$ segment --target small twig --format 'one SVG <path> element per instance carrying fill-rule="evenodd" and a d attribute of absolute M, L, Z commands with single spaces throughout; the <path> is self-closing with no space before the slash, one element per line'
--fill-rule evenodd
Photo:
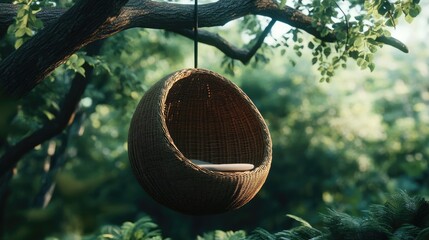
<path fill-rule="evenodd" d="M 271 31 L 272 28 L 276 22 L 276 20 L 274 19 L 272 19 L 264 30 L 259 37 L 257 41 L 253 47 L 251 48 L 249 52 L 247 61 L 243 62 L 246 64 L 250 61 L 251 58 L 255 55 L 257 51 L 262 45 L 266 37 Z"/>

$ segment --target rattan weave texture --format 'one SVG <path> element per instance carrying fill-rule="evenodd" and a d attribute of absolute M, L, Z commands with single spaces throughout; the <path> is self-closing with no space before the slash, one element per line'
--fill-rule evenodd
<path fill-rule="evenodd" d="M 265 181 L 271 165 L 272 145 L 268 129 L 260 113 L 251 101 L 237 86 L 217 73 L 202 69 L 185 69 L 176 72 L 159 81 L 144 94 L 133 116 L 129 131 L 129 157 L 132 169 L 138 181 L 148 194 L 161 204 L 183 213 L 199 215 L 223 212 L 241 207 L 255 196 Z M 191 163 L 188 159 L 197 159 L 213 163 L 250 163 L 256 166 L 253 170 L 244 172 L 216 172 L 201 168 Z"/>

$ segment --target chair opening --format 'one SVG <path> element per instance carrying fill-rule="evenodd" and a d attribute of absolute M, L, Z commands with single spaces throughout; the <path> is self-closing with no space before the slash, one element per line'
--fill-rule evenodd
<path fill-rule="evenodd" d="M 165 101 L 164 117 L 168 131 L 176 146 L 186 158 L 200 160 L 216 164 L 235 163 L 250 163 L 257 167 L 263 162 L 265 149 L 264 133 L 259 114 L 252 104 L 236 86 L 213 75 L 204 73 L 190 75 L 174 83 L 169 91 Z"/>

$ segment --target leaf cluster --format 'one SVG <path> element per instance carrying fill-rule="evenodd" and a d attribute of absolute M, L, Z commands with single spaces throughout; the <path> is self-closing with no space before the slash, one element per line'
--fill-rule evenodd
<path fill-rule="evenodd" d="M 404 192 L 400 192 L 391 196 L 384 205 L 372 205 L 365 213 L 365 217 L 354 217 L 344 213 L 332 210 L 327 214 L 323 216 L 324 230 L 318 230 L 305 223 L 300 226 L 287 230 L 280 231 L 274 234 L 262 229 L 255 230 L 247 239 L 270 239 L 313 240 L 362 240 L 375 239 L 380 240 L 384 239 L 389 240 L 406 240 L 410 239 L 423 240 L 429 238 L 429 202 L 420 196 L 412 197 Z"/>
<path fill-rule="evenodd" d="M 13 2 L 19 6 L 17 12 L 14 23 L 9 26 L 8 31 L 9 35 L 13 36 L 14 42 L 14 47 L 17 49 L 26 41 L 37 33 L 37 31 L 43 28 L 43 22 L 35 16 L 36 14 L 41 11 L 42 7 L 55 5 L 55 3 L 51 1 L 47 0 L 40 1 L 28 0 L 17 0 Z"/>
<path fill-rule="evenodd" d="M 315 39 L 308 41 L 307 47 L 313 52 L 312 65 L 318 65 L 318 69 L 321 75 L 320 81 L 324 81 L 329 82 L 334 75 L 337 69 L 346 67 L 347 59 L 352 58 L 362 70 L 368 69 L 372 72 L 375 68 L 374 55 L 383 45 L 378 39 L 390 36 L 389 28 L 396 26 L 403 16 L 409 24 L 421 11 L 421 7 L 418 0 L 400 0 L 392 2 L 388 0 L 360 1 L 339 2 L 335 0 L 313 0 L 311 1 L 291 1 L 291 5 L 304 12 L 308 12 L 313 20 L 312 25 L 319 33 L 321 38 L 333 34 L 336 39 L 335 43 L 324 42 L 319 39 Z M 301 50 L 303 49 L 302 38 L 295 37 L 290 39 L 294 42 L 293 49 L 298 57 L 302 55 Z M 281 44 L 288 48 L 289 44 L 282 43 Z M 284 54 L 285 50 L 281 52 Z"/>
<path fill-rule="evenodd" d="M 83 239 L 86 240 L 168 240 L 169 238 L 162 237 L 161 232 L 158 228 L 158 225 L 154 223 L 150 217 L 145 216 L 134 222 L 124 222 L 121 226 L 109 225 L 103 226 L 99 231 L 92 235 L 84 236 Z M 45 240 L 58 240 L 59 238 L 54 237 L 50 237 Z"/>
<path fill-rule="evenodd" d="M 316 229 L 303 219 L 293 215 L 287 215 L 301 224 L 296 227 L 273 233 L 261 228 L 256 229 L 251 233 L 247 237 L 245 231 L 226 231 L 216 230 L 196 237 L 197 240 L 275 240 L 279 239 L 288 240 L 369 240 L 373 239 L 382 240 L 406 240 L 410 239 L 421 240 L 426 240 L 429 236 L 429 202 L 423 198 L 418 196 L 412 197 L 403 191 L 392 195 L 383 205 L 373 205 L 365 212 L 365 216 L 361 217 L 356 217 L 340 212 L 331 209 L 328 214 L 323 215 L 323 230 Z M 156 240 L 169 239 L 162 236 L 157 224 L 154 223 L 150 217 L 145 216 L 134 223 L 130 222 L 123 223 L 121 227 L 112 225 L 102 227 L 97 233 L 85 237 L 86 240 Z M 52 240 L 57 238 L 48 238 Z"/>
<path fill-rule="evenodd" d="M 215 231 L 204 233 L 203 236 L 197 236 L 196 240 L 241 240 L 246 238 L 246 234 L 245 231 L 241 230 L 237 231 L 227 231 L 215 230 Z"/>

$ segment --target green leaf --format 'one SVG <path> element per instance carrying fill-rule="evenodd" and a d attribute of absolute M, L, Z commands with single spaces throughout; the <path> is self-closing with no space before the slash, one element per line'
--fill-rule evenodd
<path fill-rule="evenodd" d="M 125 222 L 121 227 L 121 231 L 123 238 L 123 240 L 127 240 L 131 239 L 132 235 L 133 227 L 134 229 L 135 224 L 130 222 Z"/>
<path fill-rule="evenodd" d="M 357 61 L 357 65 L 361 67 L 365 62 L 366 61 L 362 58 L 358 58 Z"/>
<path fill-rule="evenodd" d="M 99 236 L 103 239 L 114 239 L 115 237 L 111 234 L 103 234 Z"/>
<path fill-rule="evenodd" d="M 429 227 L 424 229 L 417 235 L 417 236 L 415 240 L 425 240 L 429 239 Z"/>
<path fill-rule="evenodd" d="M 143 239 L 144 234 L 143 230 L 140 229 L 134 232 L 134 239 Z"/>
<path fill-rule="evenodd" d="M 77 54 L 72 54 L 69 59 L 70 62 L 75 62 L 78 58 Z"/>
<path fill-rule="evenodd" d="M 43 110 L 44 115 L 50 120 L 54 119 L 55 117 L 55 115 L 50 112 L 49 112 L 45 110 L 44 112 Z"/>
<path fill-rule="evenodd" d="M 85 76 L 85 69 L 82 67 L 78 67 L 76 70 L 76 72 L 83 76 L 84 78 Z"/>
<path fill-rule="evenodd" d="M 366 54 L 364 59 L 365 59 L 366 62 L 372 62 L 374 58 L 374 55 L 369 53 L 367 54 Z"/>
<path fill-rule="evenodd" d="M 419 5 L 412 5 L 414 6 L 410 8 L 409 15 L 414 18 L 415 17 L 416 17 L 420 14 L 421 10 L 421 6 Z"/>
<path fill-rule="evenodd" d="M 393 18 L 396 19 L 397 19 L 402 15 L 402 11 L 398 9 L 395 9 L 394 13 L 393 14 Z"/>
<path fill-rule="evenodd" d="M 84 65 L 85 61 L 86 60 L 82 58 L 78 58 L 76 62 L 76 66 L 80 66 Z"/>
<path fill-rule="evenodd" d="M 30 6 L 28 5 L 22 5 L 22 9 L 26 11 L 30 10 Z"/>
<path fill-rule="evenodd" d="M 371 53 L 373 53 L 377 52 L 378 48 L 376 46 L 372 45 L 368 46 L 368 47 Z"/>
<path fill-rule="evenodd" d="M 20 21 L 20 25 L 22 26 L 26 26 L 28 22 L 28 17 L 29 19 L 28 15 L 24 15 L 23 17 L 19 19 Z"/>
<path fill-rule="evenodd" d="M 17 16 L 16 16 L 18 19 L 24 17 L 22 16 L 26 15 L 27 11 L 23 8 L 20 8 L 17 13 Z"/>
<path fill-rule="evenodd" d="M 15 33 L 15 37 L 18 38 L 20 38 L 24 36 L 26 32 L 26 28 L 19 28 Z"/>
<path fill-rule="evenodd" d="M 364 41 L 362 37 L 358 37 L 358 39 L 357 37 L 353 44 L 354 46 L 359 48 L 360 47 L 363 45 Z"/>
<path fill-rule="evenodd" d="M 330 32 L 331 31 L 327 28 L 323 28 L 321 32 L 321 36 L 323 37 L 327 36 Z"/>
<path fill-rule="evenodd" d="M 331 48 L 327 47 L 328 48 L 325 48 L 323 52 L 326 57 L 328 57 L 331 53 Z"/>
<path fill-rule="evenodd" d="M 405 19 L 407 22 L 408 23 L 413 23 L 411 22 L 415 19 L 410 15 L 406 15 L 405 18 Z"/>
<path fill-rule="evenodd" d="M 286 5 L 286 0 L 281 0 L 280 5 L 279 3 L 280 9 L 283 9 Z"/>
<path fill-rule="evenodd" d="M 317 62 L 319 60 L 315 57 L 313 58 L 312 59 L 312 65 L 315 65 Z"/>
<path fill-rule="evenodd" d="M 34 28 L 39 29 L 43 28 L 43 26 L 44 26 L 42 21 L 39 19 L 35 19 L 37 20 L 33 22 Z"/>
<path fill-rule="evenodd" d="M 250 240 L 275 240 L 277 239 L 275 235 L 273 234 L 272 234 L 266 230 L 261 228 L 256 228 L 252 233 L 247 239 Z"/>
<path fill-rule="evenodd" d="M 295 220 L 299 222 L 304 226 L 307 227 L 312 228 L 312 227 L 308 222 L 301 218 L 297 216 L 291 214 L 287 214 L 286 216 Z"/>
<path fill-rule="evenodd" d="M 374 71 L 375 67 L 375 64 L 373 63 L 369 63 L 368 65 L 368 69 L 369 68 L 371 72 Z"/>
<path fill-rule="evenodd" d="M 25 42 L 24 41 L 22 38 L 18 38 L 20 39 L 17 39 L 14 45 L 15 49 L 17 49 L 21 46 L 23 46 L 21 45 Z"/>
<path fill-rule="evenodd" d="M 33 31 L 29 28 L 25 28 L 25 31 L 26 35 L 31 36 L 33 35 Z"/>

